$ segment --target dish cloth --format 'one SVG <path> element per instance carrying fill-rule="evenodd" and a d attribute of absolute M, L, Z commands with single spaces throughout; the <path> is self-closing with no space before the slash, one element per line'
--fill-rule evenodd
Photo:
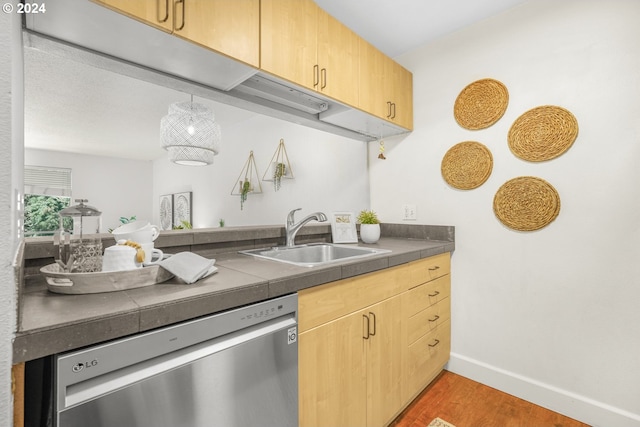
<path fill-rule="evenodd" d="M 158 263 L 163 268 L 167 270 L 188 284 L 191 284 L 217 271 L 217 267 L 214 267 L 215 259 L 208 259 L 191 252 L 181 252 L 171 256 L 164 260 Z"/>

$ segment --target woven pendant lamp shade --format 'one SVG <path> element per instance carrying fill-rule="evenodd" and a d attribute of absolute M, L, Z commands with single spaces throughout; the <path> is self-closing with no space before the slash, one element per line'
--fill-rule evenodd
<path fill-rule="evenodd" d="M 213 112 L 209 108 L 202 104 L 190 102 L 178 102 L 170 105 L 168 115 L 161 119 L 161 146 L 168 151 L 170 161 L 184 165 L 208 165 L 213 163 L 214 156 L 218 154 L 221 135 L 220 127 L 214 120 Z"/>

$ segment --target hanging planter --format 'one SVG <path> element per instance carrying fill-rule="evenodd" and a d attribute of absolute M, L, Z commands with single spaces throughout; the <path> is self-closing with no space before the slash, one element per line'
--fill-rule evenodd
<path fill-rule="evenodd" d="M 279 144 L 270 162 L 270 166 L 265 173 L 262 179 L 264 181 L 273 181 L 274 185 L 274 190 L 277 191 L 281 188 L 282 179 L 293 179 L 294 177 L 283 140 L 281 138 Z"/>
<path fill-rule="evenodd" d="M 232 190 L 231 195 L 240 195 L 240 202 L 241 210 L 243 210 L 244 203 L 246 202 L 249 194 L 254 193 L 262 193 L 262 188 L 258 176 L 259 176 L 253 153 L 253 151 L 251 151 L 249 156 L 236 181 L 237 183 Z"/>

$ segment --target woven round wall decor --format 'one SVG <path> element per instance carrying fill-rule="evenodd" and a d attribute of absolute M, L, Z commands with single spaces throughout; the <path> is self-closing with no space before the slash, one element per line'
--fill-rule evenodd
<path fill-rule="evenodd" d="M 491 174 L 493 165 L 493 160 L 491 152 L 483 144 L 473 141 L 465 141 L 457 144 L 450 148 L 444 156 L 441 165 L 441 172 L 443 177 L 447 183 L 456 188 L 465 190 L 477 188 L 485 182 Z"/>
<path fill-rule="evenodd" d="M 552 222 L 558 216 L 560 209 L 560 198 L 554 187 L 543 179 L 529 176 L 524 176 L 509 180 L 498 189 L 494 198 L 493 205 L 494 212 L 498 219 L 506 226 L 515 230 L 524 231 L 532 231 L 540 229 Z"/>
<path fill-rule="evenodd" d="M 524 160 L 535 162 L 550 160 L 559 156 L 569 149 L 576 139 L 578 132 L 578 122 L 571 112 L 561 107 L 548 105 L 534 108 L 526 112 L 515 120 L 508 133 L 508 145 L 514 155 Z"/>
<path fill-rule="evenodd" d="M 465 87 L 460 93 L 457 98 L 454 105 L 454 117 L 459 124 L 466 129 L 475 130 L 487 128 L 497 122 L 505 113 L 508 103 L 509 98 L 507 89 L 503 83 L 493 79 L 483 79 L 474 82 Z"/>

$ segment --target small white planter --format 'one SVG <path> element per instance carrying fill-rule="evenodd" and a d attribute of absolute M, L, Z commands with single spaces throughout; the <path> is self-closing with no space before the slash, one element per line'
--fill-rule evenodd
<path fill-rule="evenodd" d="M 379 240 L 380 236 L 380 224 L 360 224 L 360 236 L 361 240 L 365 243 L 375 243 Z"/>

